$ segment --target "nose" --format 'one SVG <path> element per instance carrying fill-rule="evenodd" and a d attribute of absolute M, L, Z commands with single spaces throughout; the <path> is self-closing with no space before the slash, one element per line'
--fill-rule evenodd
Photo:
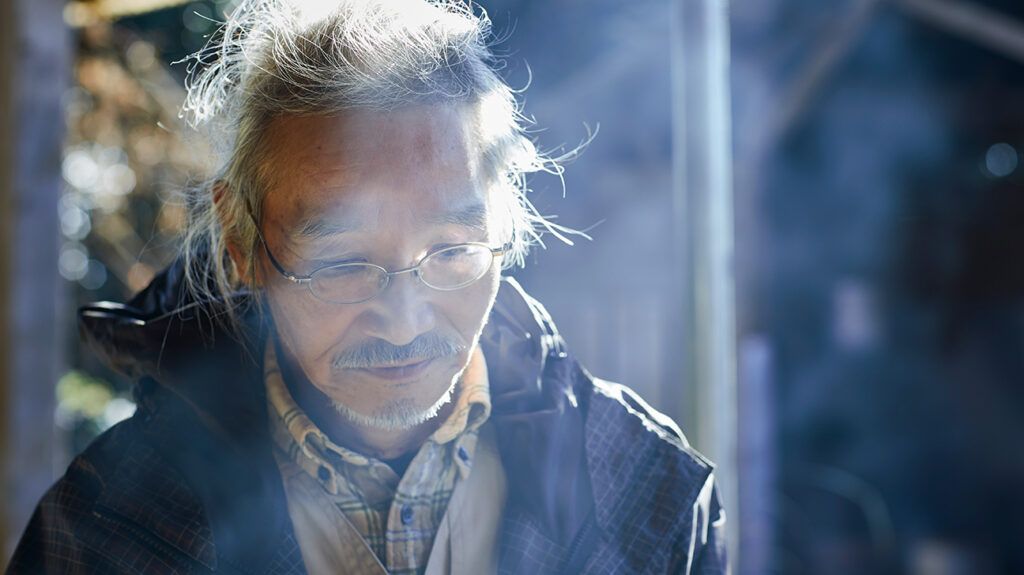
<path fill-rule="evenodd" d="M 435 312 L 427 291 L 432 291 L 413 273 L 406 273 L 393 276 L 385 289 L 369 302 L 371 306 L 370 331 L 369 335 L 386 341 L 397 346 L 408 344 L 418 336 L 433 330 L 436 322 Z"/>

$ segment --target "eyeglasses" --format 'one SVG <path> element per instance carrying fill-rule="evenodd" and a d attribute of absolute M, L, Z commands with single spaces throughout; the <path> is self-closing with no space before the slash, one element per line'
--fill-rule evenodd
<path fill-rule="evenodd" d="M 297 284 L 304 284 L 315 298 L 328 303 L 343 304 L 354 304 L 370 300 L 386 289 L 394 276 L 410 273 L 430 288 L 441 291 L 453 291 L 469 286 L 484 277 L 490 270 L 496 257 L 510 250 L 512 246 L 511 241 L 496 249 L 482 243 L 465 243 L 442 247 L 427 254 L 414 266 L 394 271 L 390 271 L 378 265 L 363 262 L 331 264 L 315 269 L 305 277 L 287 271 L 272 254 L 261 232 L 259 238 L 272 265 L 286 279 Z"/>

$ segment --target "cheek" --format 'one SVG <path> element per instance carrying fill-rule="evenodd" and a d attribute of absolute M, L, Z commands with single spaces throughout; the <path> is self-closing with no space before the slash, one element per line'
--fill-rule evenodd
<path fill-rule="evenodd" d="M 309 377 L 314 378 L 329 366 L 331 353 L 348 331 L 352 320 L 342 306 L 330 306 L 314 299 L 305 293 L 281 293 L 270 288 L 266 295 L 277 333 L 289 354 L 298 362 Z"/>
<path fill-rule="evenodd" d="M 478 282 L 461 290 L 449 293 L 445 300 L 445 306 L 444 313 L 448 318 L 467 344 L 472 343 L 486 321 L 497 292 L 500 278 L 497 271 L 493 271 Z"/>

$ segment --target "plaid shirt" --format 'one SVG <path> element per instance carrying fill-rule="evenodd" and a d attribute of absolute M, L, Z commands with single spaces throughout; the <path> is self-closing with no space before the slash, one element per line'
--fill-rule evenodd
<path fill-rule="evenodd" d="M 402 478 L 383 462 L 337 445 L 307 417 L 292 397 L 283 381 L 273 346 L 268 343 L 264 365 L 264 373 L 272 435 L 278 451 L 277 456 L 289 499 L 304 498 L 317 519 L 304 518 L 290 506 L 293 522 L 337 522 L 335 533 L 356 533 L 389 573 L 421 573 L 426 567 L 434 540 L 457 482 L 468 477 L 480 427 L 489 417 L 491 406 L 486 366 L 482 352 L 477 348 L 460 382 L 455 406 L 450 415 L 419 449 Z M 332 565 L 337 572 L 364 572 L 370 559 L 349 541 L 341 542 L 356 553 L 339 553 L 337 549 L 313 549 L 319 545 L 299 539 L 307 563 L 319 564 L 343 561 L 344 565 Z M 318 501 L 328 501 L 340 512 L 324 517 L 317 509 Z M 323 491 L 309 488 L 313 480 Z M 332 546 L 328 539 L 320 546 Z"/>

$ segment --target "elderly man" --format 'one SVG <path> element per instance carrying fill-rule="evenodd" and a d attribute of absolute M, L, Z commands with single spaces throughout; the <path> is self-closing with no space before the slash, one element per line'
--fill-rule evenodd
<path fill-rule="evenodd" d="M 44 497 L 11 562 L 12 573 L 725 573 L 723 520 L 710 464 L 688 446 L 677 426 L 624 387 L 593 378 L 572 358 L 544 308 L 499 271 L 520 262 L 539 232 L 564 232 L 533 211 L 525 196 L 524 174 L 560 167 L 539 154 L 522 130 L 514 96 L 494 71 L 486 17 L 460 2 L 400 0 L 310 2 L 253 0 L 241 3 L 209 48 L 196 57 L 185 110 L 222 155 L 216 177 L 195 191 L 182 257 L 127 305 L 99 304 L 81 310 L 83 330 L 110 364 L 136 378 L 137 413 L 96 440 Z"/>

